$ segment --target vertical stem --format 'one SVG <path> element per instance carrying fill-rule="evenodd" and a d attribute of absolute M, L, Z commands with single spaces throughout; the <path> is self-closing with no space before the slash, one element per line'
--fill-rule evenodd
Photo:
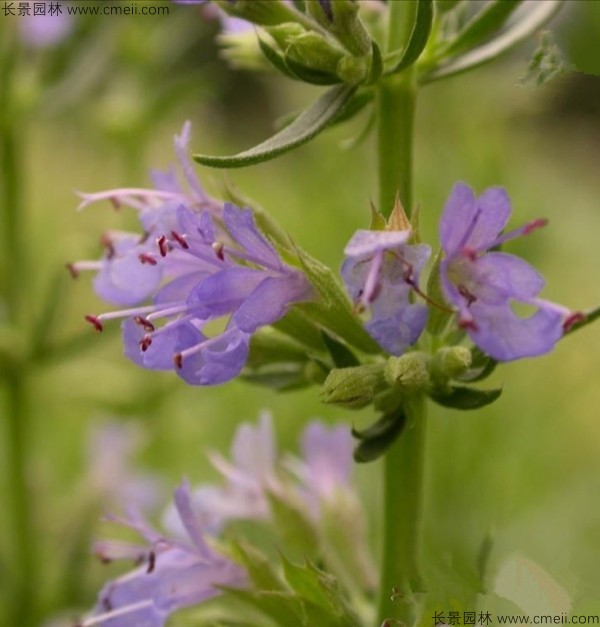
<path fill-rule="evenodd" d="M 406 429 L 384 458 L 383 520 L 380 595 L 377 618 L 377 627 L 389 619 L 399 619 L 408 627 L 415 623 L 416 615 L 415 601 L 411 593 L 422 590 L 419 569 L 426 430 L 426 397 L 416 396 L 405 403 Z M 378 111 L 379 206 L 382 213 L 387 216 L 391 211 L 398 193 L 407 215 L 413 208 L 413 145 L 416 93 L 414 68 L 410 67 L 400 74 L 388 77 L 379 84 L 377 97 Z M 389 3 L 390 19 L 388 38 L 388 51 L 401 49 L 407 42 L 414 19 L 416 0 Z"/>
<path fill-rule="evenodd" d="M 38 593 L 37 580 L 37 565 L 30 488 L 27 477 L 30 412 L 27 391 L 27 375 L 23 356 L 12 352 L 4 372 L 6 406 L 5 419 L 5 444 L 8 480 L 8 508 L 5 512 L 10 521 L 13 550 L 10 583 L 10 602 L 6 624 L 29 627 L 35 623 L 35 600 Z M 26 325 L 24 299 L 27 279 L 23 232 L 24 215 L 22 146 L 23 142 L 23 128 L 12 99 L 12 90 L 17 62 L 17 49 L 13 41 L 4 47 L 0 65 L 0 81 L 3 85 L 0 101 L 0 173 L 3 181 L 0 196 L 0 216 L 3 228 L 2 264 L 6 273 L 3 277 L 10 332 L 19 338 L 24 333 Z"/>
<path fill-rule="evenodd" d="M 384 460 L 384 492 L 383 547 L 381 559 L 380 594 L 377 626 L 381 625 L 386 619 L 394 618 L 400 620 L 408 627 L 415 623 L 416 613 L 415 602 L 411 593 L 422 589 L 419 570 L 424 470 L 425 466 L 426 412 L 426 398 L 418 395 L 405 405 L 407 425 L 400 438 L 388 452 Z"/>

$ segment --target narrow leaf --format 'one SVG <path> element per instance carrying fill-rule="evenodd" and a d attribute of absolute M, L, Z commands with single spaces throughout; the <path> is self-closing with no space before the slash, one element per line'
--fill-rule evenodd
<path fill-rule="evenodd" d="M 358 366 L 360 363 L 354 353 L 345 345 L 339 342 L 326 332 L 322 331 L 322 336 L 324 344 L 326 345 L 336 368 L 343 368 L 355 366 Z"/>
<path fill-rule="evenodd" d="M 440 405 L 450 408 L 464 410 L 470 410 L 482 408 L 492 403 L 499 398 L 503 389 L 482 390 L 464 387 L 453 386 L 444 392 L 432 391 L 430 395 L 433 400 Z"/>
<path fill-rule="evenodd" d="M 372 44 L 372 48 L 371 65 L 368 78 L 367 77 L 366 84 L 370 85 L 374 84 L 378 81 L 382 74 L 384 69 L 383 58 L 381 50 L 377 43 L 373 39 Z"/>
<path fill-rule="evenodd" d="M 218 168 L 237 168 L 255 164 L 270 160 L 307 142 L 324 130 L 329 123 L 339 114 L 355 92 L 356 86 L 335 86 L 326 92 L 288 126 L 266 141 L 248 150 L 233 156 L 226 156 L 194 155 L 194 159 L 201 164 Z"/>
<path fill-rule="evenodd" d="M 358 463 L 366 463 L 374 461 L 380 457 L 387 451 L 400 435 L 406 423 L 406 417 L 404 412 L 395 412 L 394 414 L 384 416 L 370 427 L 359 433 L 353 430 L 353 434 L 361 439 L 353 453 L 354 460 Z"/>
<path fill-rule="evenodd" d="M 561 7 L 564 0 L 547 0 L 540 2 L 530 0 L 523 5 L 529 10 L 505 31 L 487 43 L 468 52 L 438 67 L 433 68 L 420 77 L 420 83 L 425 84 L 460 73 L 464 72 L 493 60 L 527 39 L 539 29 L 555 15 Z"/>
<path fill-rule="evenodd" d="M 258 36 L 259 47 L 269 62 L 280 72 L 292 79 L 298 80 L 296 75 L 288 68 L 281 54 L 264 41 L 264 39 Z"/>
<path fill-rule="evenodd" d="M 414 25 L 409 40 L 397 65 L 392 69 L 391 73 L 397 73 L 402 71 L 417 61 L 427 43 L 431 29 L 433 18 L 433 0 L 419 0 L 417 6 Z"/>
<path fill-rule="evenodd" d="M 466 50 L 471 49 L 487 39 L 496 32 L 500 30 L 512 13 L 516 10 L 523 0 L 493 0 L 485 5 L 484 8 L 475 15 L 443 50 L 443 56 L 453 55 L 453 56 Z"/>
<path fill-rule="evenodd" d="M 486 354 L 478 348 L 471 349 L 472 361 L 471 366 L 467 372 L 455 378 L 458 380 L 471 383 L 480 381 L 490 376 L 498 364 L 496 360 Z"/>

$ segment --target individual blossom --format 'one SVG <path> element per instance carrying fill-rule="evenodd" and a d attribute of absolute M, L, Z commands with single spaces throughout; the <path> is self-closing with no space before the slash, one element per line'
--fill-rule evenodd
<path fill-rule="evenodd" d="M 347 289 L 359 311 L 370 310 L 371 318 L 365 325 L 366 329 L 385 351 L 393 355 L 399 356 L 418 339 L 425 326 L 427 318 L 427 309 L 424 304 L 411 302 L 412 293 L 421 293 L 418 287 L 420 273 L 430 254 L 430 247 L 422 244 L 408 244 L 412 232 L 407 229 L 378 231 L 358 230 L 354 235 L 344 250 L 346 258 L 342 266 L 341 273 Z"/>
<path fill-rule="evenodd" d="M 95 553 L 105 562 L 120 559 L 132 559 L 143 564 L 131 572 L 106 584 L 99 595 L 97 604 L 91 616 L 78 624 L 82 627 L 101 625 L 105 627 L 130 627 L 134 625 L 149 627 L 163 627 L 171 614 L 179 609 L 200 604 L 220 594 L 219 586 L 241 587 L 246 584 L 246 575 L 243 569 L 210 547 L 203 538 L 203 530 L 191 509 L 189 486 L 185 481 L 175 492 L 174 501 L 178 517 L 186 535 L 186 540 L 171 539 L 160 534 L 142 521 L 120 521 L 136 530 L 146 540 L 146 545 L 138 546 L 121 542 L 98 542 Z"/>
<path fill-rule="evenodd" d="M 312 289 L 305 275 L 282 261 L 274 248 L 256 226 L 252 211 L 227 203 L 217 212 L 214 202 L 205 197 L 183 155 L 188 140 L 185 131 L 177 146 L 192 197 L 185 196 L 170 176 L 160 178 L 160 190 L 121 190 L 88 196 L 86 202 L 106 198 L 138 205 L 146 232 L 133 243 L 130 237 L 122 252 L 114 238 L 108 254 L 102 262 L 79 262 L 71 266 L 72 271 L 98 269 L 96 288 L 100 295 L 120 304 L 136 304 L 152 295 L 152 304 L 86 317 L 99 331 L 107 319 L 124 319 L 122 327 L 126 356 L 139 365 L 151 369 L 174 370 L 187 382 L 194 385 L 211 385 L 225 382 L 238 375 L 247 360 L 250 336 L 260 327 L 275 322 L 284 315 L 291 304 L 312 298 Z M 205 327 L 215 320 L 223 320 L 225 327 L 221 333 L 209 336 Z M 140 198 L 158 202 L 149 207 Z"/>
<path fill-rule="evenodd" d="M 241 519 L 266 520 L 270 514 L 268 492 L 278 490 L 279 481 L 276 475 L 276 446 L 271 415 L 265 412 L 260 418 L 257 426 L 246 423 L 237 428 L 231 448 L 231 461 L 216 453 L 209 453 L 209 459 L 226 481 L 222 487 L 212 484 L 202 485 L 192 490 L 191 497 L 192 508 L 206 531 L 213 534 L 218 534 L 229 520 Z M 168 528 L 181 531 L 175 507 L 170 507 L 165 514 L 165 523 Z"/>
<path fill-rule="evenodd" d="M 547 220 L 535 220 L 517 229 L 503 233 L 511 212 L 510 201 L 504 189 L 497 187 L 488 188 L 477 198 L 471 188 L 462 182 L 454 186 L 444 208 L 440 226 L 440 238 L 445 257 L 441 264 L 441 282 L 443 291 L 449 303 L 457 309 L 459 326 L 465 329 L 473 342 L 490 356 L 499 361 L 508 361 L 520 358 L 540 355 L 551 351 L 564 332 L 579 316 L 566 308 L 542 299 L 538 296 L 545 284 L 543 277 L 525 261 L 513 255 L 493 250 L 508 241 L 526 235 L 546 225 Z M 535 307 L 535 312 L 526 317 L 519 316 L 511 309 L 514 302 Z"/>

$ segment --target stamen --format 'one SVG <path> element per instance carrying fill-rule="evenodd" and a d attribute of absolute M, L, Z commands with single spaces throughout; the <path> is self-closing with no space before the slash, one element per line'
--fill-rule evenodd
<path fill-rule="evenodd" d="M 149 253 L 141 253 L 138 257 L 141 263 L 143 264 L 147 264 L 155 266 L 158 263 L 156 259 Z"/>
<path fill-rule="evenodd" d="M 461 296 L 463 296 L 467 301 L 467 307 L 471 306 L 473 302 L 475 302 L 477 299 L 464 285 L 460 284 L 458 286 L 457 284 L 457 289 Z"/>
<path fill-rule="evenodd" d="M 127 605 L 116 610 L 90 617 L 77 624 L 76 627 L 91 627 L 92 625 L 96 625 L 104 623 L 109 620 L 122 616 L 153 605 L 153 600 L 143 600 L 143 601 Z"/>
<path fill-rule="evenodd" d="M 152 339 L 149 335 L 145 335 L 139 343 L 140 350 L 145 353 L 152 343 Z"/>
<path fill-rule="evenodd" d="M 532 221 L 523 226 L 501 235 L 491 243 L 486 244 L 485 249 L 492 249 L 506 242 L 519 237 L 528 235 L 540 228 L 544 227 L 548 224 L 548 220 L 541 218 Z"/>
<path fill-rule="evenodd" d="M 157 240 L 157 244 L 159 249 L 160 255 L 165 258 L 169 250 L 169 246 L 168 241 L 165 235 L 161 235 Z"/>
<path fill-rule="evenodd" d="M 173 358 L 173 360 L 174 364 L 177 369 L 181 369 L 183 365 L 183 355 L 180 353 L 176 353 Z"/>
<path fill-rule="evenodd" d="M 223 243 L 219 242 L 212 242 L 211 247 L 219 260 L 224 261 L 224 247 Z"/>
<path fill-rule="evenodd" d="M 184 249 L 189 249 L 189 245 L 186 240 L 184 235 L 182 235 L 177 232 L 173 230 L 171 234 L 174 240 Z"/>
<path fill-rule="evenodd" d="M 152 573 L 154 571 L 156 563 L 156 555 L 154 551 L 150 551 L 148 555 L 148 566 L 146 572 L 148 574 Z"/>
<path fill-rule="evenodd" d="M 458 247 L 459 251 L 465 248 L 466 244 L 473 233 L 481 215 L 482 215 L 482 209 L 478 209 L 472 219 Z"/>
<path fill-rule="evenodd" d="M 109 200 L 113 206 L 113 207 L 115 210 L 119 210 L 120 209 L 122 205 L 117 196 L 112 196 L 114 197 L 110 197 Z"/>
<path fill-rule="evenodd" d="M 476 261 L 477 257 L 477 251 L 474 249 L 470 247 L 463 247 L 462 251 L 461 249 L 461 254 L 472 261 Z"/>
<path fill-rule="evenodd" d="M 73 279 L 77 279 L 79 276 L 79 271 L 73 263 L 66 263 L 65 266 Z"/>
<path fill-rule="evenodd" d="M 110 260 L 114 257 L 116 253 L 113 242 L 109 234 L 105 233 L 101 236 L 100 241 L 101 245 L 105 248 L 106 252 L 106 258 Z"/>
<path fill-rule="evenodd" d="M 77 262 L 64 264 L 70 273 L 73 278 L 78 278 L 80 271 L 100 271 L 102 268 L 102 261 L 79 261 Z"/>
<path fill-rule="evenodd" d="M 539 228 L 546 227 L 549 221 L 547 219 L 541 218 L 542 219 L 537 219 L 528 224 L 523 227 L 523 235 L 528 235 Z"/>
<path fill-rule="evenodd" d="M 479 328 L 475 321 L 471 319 L 459 319 L 458 324 L 459 328 L 464 329 L 469 329 L 476 332 L 479 331 Z"/>
<path fill-rule="evenodd" d="M 583 312 L 574 312 L 570 315 L 569 315 L 562 325 L 563 331 L 565 333 L 569 332 L 576 324 L 583 322 L 588 318 Z"/>
<path fill-rule="evenodd" d="M 146 331 L 153 332 L 155 329 L 154 325 L 148 320 L 147 319 L 139 315 L 134 317 L 134 322 L 139 325 L 143 327 Z"/>
<path fill-rule="evenodd" d="M 103 326 L 98 317 L 93 315 L 85 315 L 85 320 L 93 325 L 96 330 L 96 331 L 101 332 L 103 331 Z"/>

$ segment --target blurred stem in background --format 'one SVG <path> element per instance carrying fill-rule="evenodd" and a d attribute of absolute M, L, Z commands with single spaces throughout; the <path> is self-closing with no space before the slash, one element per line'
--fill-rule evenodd
<path fill-rule="evenodd" d="M 406 414 L 406 425 L 403 433 L 384 458 L 383 481 L 383 522 L 380 585 L 377 627 L 389 619 L 397 619 L 408 625 L 414 624 L 415 615 L 414 600 L 411 593 L 420 590 L 419 558 L 420 550 L 426 426 L 426 398 L 418 396 L 406 403 L 403 409 Z M 407 214 L 413 209 L 413 141 L 416 92 L 413 66 L 400 74 L 381 81 L 378 92 L 379 209 L 385 216 L 390 215 L 397 193 Z M 416 0 L 390 3 L 390 23 L 387 46 L 389 50 L 404 48 L 410 35 L 407 25 L 413 24 L 417 4 Z"/>
<path fill-rule="evenodd" d="M 7 624 L 28 627 L 35 624 L 36 608 L 36 594 L 38 589 L 36 536 L 34 532 L 27 464 L 29 459 L 30 413 L 28 406 L 26 356 L 20 341 L 26 332 L 26 243 L 24 235 L 24 168 L 23 159 L 24 133 L 23 120 L 18 119 L 16 106 L 13 99 L 18 59 L 17 37 L 15 31 L 5 28 L 0 70 L 0 83 L 3 87 L 0 93 L 0 140 L 2 183 L 1 198 L 3 243 L 1 248 L 3 271 L 2 279 L 6 329 L 3 334 L 6 338 L 8 346 L 3 348 L 1 373 L 5 390 L 5 446 L 7 477 L 8 506 L 5 510 L 10 522 L 12 553 L 7 582 L 8 609 Z"/>

